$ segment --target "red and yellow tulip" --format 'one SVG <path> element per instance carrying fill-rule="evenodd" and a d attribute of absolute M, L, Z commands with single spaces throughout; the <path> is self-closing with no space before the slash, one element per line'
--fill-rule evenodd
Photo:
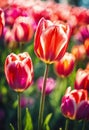
<path fill-rule="evenodd" d="M 75 63 L 75 59 L 74 55 L 73 55 L 70 53 L 66 52 L 64 56 L 57 62 L 55 62 L 54 66 L 55 72 L 56 72 L 58 76 L 65 77 L 67 76 L 73 71 Z"/>

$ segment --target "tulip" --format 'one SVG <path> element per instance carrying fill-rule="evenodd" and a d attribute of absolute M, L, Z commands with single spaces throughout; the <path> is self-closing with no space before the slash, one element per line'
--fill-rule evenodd
<path fill-rule="evenodd" d="M 86 89 L 89 93 L 89 70 L 88 69 L 82 70 L 84 69 L 78 69 L 78 71 L 77 71 L 74 85 L 75 89 Z"/>
<path fill-rule="evenodd" d="M 89 70 L 89 61 L 86 65 L 86 68 L 85 69 Z"/>
<path fill-rule="evenodd" d="M 66 52 L 64 56 L 57 62 L 55 62 L 54 66 L 55 72 L 56 72 L 58 76 L 65 77 L 69 75 L 73 70 L 74 69 L 75 59 L 74 55 L 73 55 L 70 53 Z"/>
<path fill-rule="evenodd" d="M 30 107 L 34 105 L 34 99 L 32 98 L 30 98 L 23 96 L 21 98 L 20 104 L 22 109 L 23 108 L 27 106 L 31 106 Z"/>
<path fill-rule="evenodd" d="M 7 57 L 5 61 L 5 74 L 7 81 L 9 85 L 14 91 L 18 92 L 22 92 L 28 88 L 32 83 L 33 77 L 33 68 L 32 61 L 28 53 L 26 52 L 22 53 L 21 53 L 17 55 L 13 53 L 12 53 L 9 55 Z"/>
<path fill-rule="evenodd" d="M 22 92 L 28 88 L 32 83 L 33 77 L 33 68 L 32 61 L 28 53 L 26 52 L 22 53 L 21 53 L 17 55 L 13 53 L 12 53 L 9 55 L 7 57 L 5 61 L 5 75 L 8 83 L 11 88 L 18 93 L 18 120 L 17 118 L 18 124 L 18 130 L 21 130 L 21 107 L 20 96 L 21 92 Z"/>
<path fill-rule="evenodd" d="M 78 45 L 74 45 L 71 50 L 71 53 L 75 56 L 76 60 L 76 61 L 83 60 L 86 56 L 86 51 L 84 45 L 85 44 L 78 44 L 80 45 L 76 44 Z"/>
<path fill-rule="evenodd" d="M 34 30 L 33 29 L 32 25 L 30 21 L 31 21 L 29 17 L 27 17 L 19 16 L 15 21 L 13 28 L 13 30 L 15 38 L 16 41 L 21 43 L 22 41 L 22 43 L 30 41 L 32 39 Z"/>
<path fill-rule="evenodd" d="M 39 1 L 35 1 L 34 7 L 33 5 L 31 8 L 31 12 L 33 17 L 35 21 L 35 26 L 37 27 L 39 20 L 43 17 L 46 19 L 51 19 L 52 15 L 52 14 L 49 8 L 47 8 L 47 6 L 48 2 L 44 1 L 46 2 Z"/>
<path fill-rule="evenodd" d="M 80 27 L 78 31 L 75 35 L 75 39 L 79 41 L 80 43 L 84 43 L 84 42 L 88 37 L 89 39 L 89 25 L 87 24 L 88 25 L 80 26 Z"/>
<path fill-rule="evenodd" d="M 12 6 L 8 7 L 10 8 L 5 9 L 5 19 L 6 25 L 13 26 L 14 23 L 16 18 L 20 16 L 22 16 L 22 12 L 21 8 L 18 8 L 20 7 L 16 5 L 15 7 L 12 3 Z"/>
<path fill-rule="evenodd" d="M 2 9 L 0 7 L 0 36 L 1 36 L 3 32 L 3 28 L 5 24 L 4 13 Z"/>
<path fill-rule="evenodd" d="M 5 27 L 4 26 L 4 31 L 3 32 L 5 44 L 8 48 L 13 49 L 17 47 L 18 45 L 18 44 L 15 40 L 13 30 L 9 29 L 11 28 Z"/>
<path fill-rule="evenodd" d="M 41 98 L 40 103 L 39 115 L 38 124 L 38 129 L 42 129 L 43 125 L 43 115 L 44 107 L 45 97 L 46 81 L 47 80 L 49 64 L 51 64 L 61 59 L 65 53 L 67 49 L 70 36 L 71 30 L 69 26 L 63 23 L 59 22 L 60 21 L 54 22 L 54 23 L 49 20 L 44 19 L 46 18 L 41 18 L 41 20 L 39 21 L 37 29 L 35 34 L 34 45 L 34 49 L 35 53 L 38 57 L 39 58 L 44 62 L 46 63 L 46 67 L 44 75 L 44 82 L 43 82 Z"/>
<path fill-rule="evenodd" d="M 46 87 L 45 92 L 46 94 L 50 94 L 55 88 L 56 87 L 56 83 L 54 79 L 50 77 L 48 79 L 47 77 L 46 83 Z M 37 85 L 39 90 L 42 91 L 43 83 L 43 79 L 44 81 L 43 77 L 40 77 L 37 81 Z"/>
<path fill-rule="evenodd" d="M 89 57 L 89 38 L 87 38 L 84 43 L 85 51 L 86 49 L 86 53 Z"/>
<path fill-rule="evenodd" d="M 76 119 L 80 120 L 81 119 L 88 119 L 89 117 L 88 118 L 89 112 L 89 106 L 88 95 L 87 91 L 82 89 L 78 90 L 72 90 L 70 89 L 72 88 L 68 87 L 66 92 L 62 99 L 61 108 L 61 110 L 64 116 L 68 118 L 73 120 Z"/>
<path fill-rule="evenodd" d="M 44 62 L 50 64 L 61 59 L 65 53 L 67 49 L 69 41 L 71 30 L 69 26 L 63 23 L 56 22 L 52 23 L 50 20 L 46 20 L 43 18 L 39 21 L 38 26 L 35 34 L 34 45 L 34 50 L 37 56 Z"/>

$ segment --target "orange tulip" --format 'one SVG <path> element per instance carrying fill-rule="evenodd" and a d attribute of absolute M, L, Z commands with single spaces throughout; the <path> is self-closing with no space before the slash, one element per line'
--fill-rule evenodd
<path fill-rule="evenodd" d="M 77 61 L 82 60 L 86 57 L 86 51 L 84 45 L 85 44 L 76 44 L 78 45 L 74 45 L 71 50 L 71 52 L 75 57 Z"/>
<path fill-rule="evenodd" d="M 75 59 L 74 55 L 73 55 L 70 53 L 66 52 L 64 56 L 62 57 L 60 61 L 56 62 L 54 65 L 55 72 L 60 76 L 64 77 L 67 76 L 73 71 L 75 63 Z"/>
<path fill-rule="evenodd" d="M 84 45 L 86 52 L 87 56 L 89 56 L 89 38 L 87 38 L 84 43 Z"/>
<path fill-rule="evenodd" d="M 65 53 L 67 49 L 69 41 L 71 30 L 69 26 L 63 23 L 59 22 L 54 22 L 54 23 L 49 20 L 47 20 L 43 18 L 39 21 L 38 25 L 35 35 L 34 46 L 34 50 L 37 56 L 44 62 L 50 64 L 61 59 Z"/>

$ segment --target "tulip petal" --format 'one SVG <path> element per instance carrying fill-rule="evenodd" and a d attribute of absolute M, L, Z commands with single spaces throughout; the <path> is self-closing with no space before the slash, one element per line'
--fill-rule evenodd
<path fill-rule="evenodd" d="M 59 55 L 59 51 L 60 52 L 62 47 L 64 47 L 65 38 L 63 37 L 65 37 L 63 33 L 61 33 L 61 29 L 57 26 L 51 26 L 49 27 L 42 33 L 41 38 L 41 43 L 44 49 L 44 58 L 47 60 L 52 61 L 54 58 L 55 60 L 55 58 L 58 52 Z"/>
<path fill-rule="evenodd" d="M 78 106 L 76 115 L 76 119 L 80 120 L 81 119 L 89 119 L 89 102 L 87 101 L 82 101 Z"/>
<path fill-rule="evenodd" d="M 34 49 L 37 56 L 40 57 L 44 57 L 44 53 L 43 55 L 44 51 L 43 53 L 44 49 L 44 48 L 41 43 L 40 38 L 40 37 L 42 33 L 48 26 L 52 25 L 52 22 L 48 20 L 46 20 L 43 18 L 39 21 L 38 25 L 35 35 Z"/>
<path fill-rule="evenodd" d="M 61 105 L 61 110 L 64 115 L 65 116 L 71 118 L 69 119 L 74 119 L 75 118 L 76 108 L 76 103 L 74 99 L 74 98 L 68 96 L 68 97 L 65 98 L 65 102 L 64 99 Z"/>

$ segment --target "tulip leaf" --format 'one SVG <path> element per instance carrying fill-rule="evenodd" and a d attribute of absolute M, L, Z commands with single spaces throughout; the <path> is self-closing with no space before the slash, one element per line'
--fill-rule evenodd
<path fill-rule="evenodd" d="M 10 123 L 10 126 L 11 130 L 15 130 L 13 125 Z"/>
<path fill-rule="evenodd" d="M 49 123 L 50 120 L 52 116 L 52 113 L 51 113 L 47 115 L 44 122 L 43 127 L 44 130 L 50 130 Z"/>
<path fill-rule="evenodd" d="M 25 122 L 25 129 L 23 130 L 33 130 L 33 125 L 31 116 L 29 111 L 27 107 L 26 109 Z"/>

